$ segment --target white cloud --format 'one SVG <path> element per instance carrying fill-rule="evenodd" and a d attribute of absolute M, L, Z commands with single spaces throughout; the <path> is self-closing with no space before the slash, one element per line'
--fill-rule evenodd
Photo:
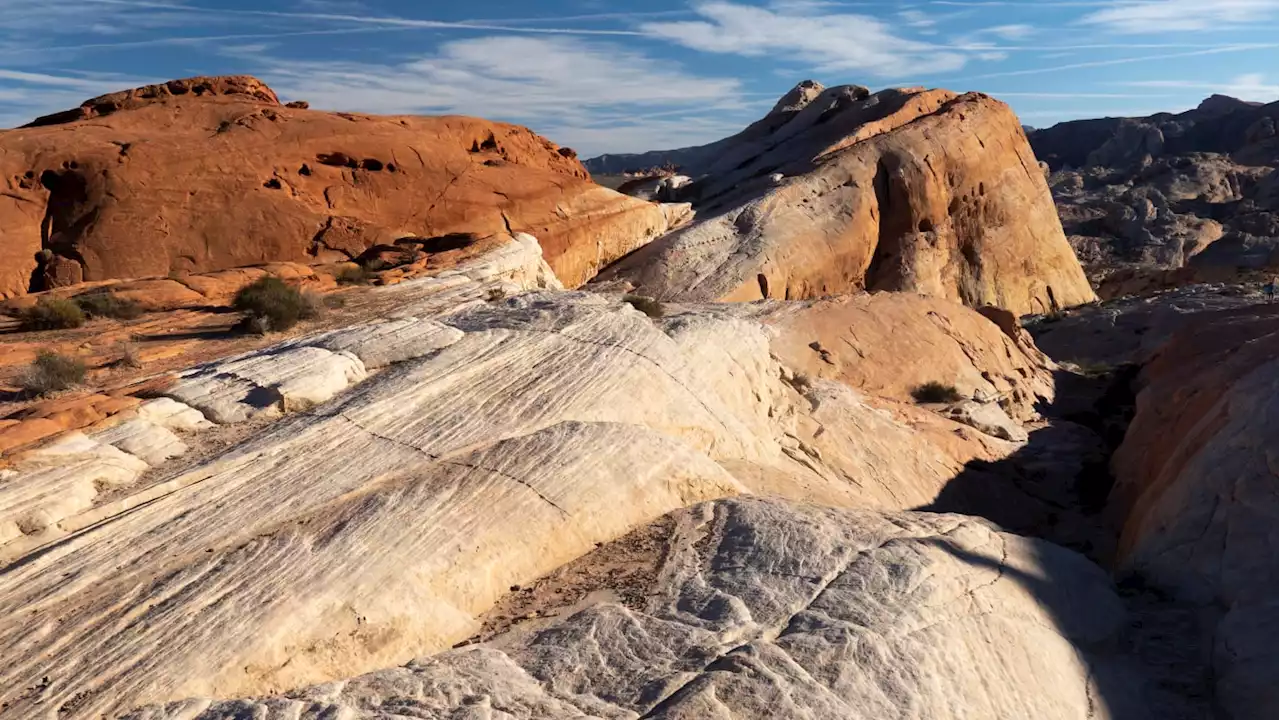
<path fill-rule="evenodd" d="M 1119 2 L 1114 6 L 1093 12 L 1083 18 L 1081 23 L 1102 27 L 1113 32 L 1129 34 L 1150 34 L 1218 28 L 1224 25 L 1260 22 L 1274 18 L 1277 7 L 1275 0 L 1146 0 L 1131 2 Z"/>
<path fill-rule="evenodd" d="M 738 79 L 691 75 L 673 63 L 660 61 L 619 45 L 566 38 L 535 38 L 519 36 L 493 36 L 444 43 L 436 53 L 399 64 L 356 63 L 336 61 L 290 61 L 261 58 L 255 73 L 288 99 L 305 99 L 317 108 L 375 113 L 456 113 L 523 123 L 585 154 L 639 150 L 706 142 L 755 118 L 741 97 Z M 642 117 L 655 114 L 668 117 L 659 121 Z"/>
<path fill-rule="evenodd" d="M 0 69 L 0 99 L 4 104 L 0 112 L 0 128 L 16 127 L 29 122 L 39 116 L 75 107 L 87 99 L 118 90 L 147 84 L 156 81 L 123 75 L 97 74 L 91 76 L 60 75 Z"/>
<path fill-rule="evenodd" d="M 930 28 L 937 24 L 935 20 L 925 13 L 921 11 L 913 9 L 909 9 L 898 12 L 898 17 L 908 26 L 920 28 Z"/>
<path fill-rule="evenodd" d="M 1014 40 L 1023 39 L 1035 34 L 1036 30 L 1033 26 L 1025 24 L 1006 24 L 987 28 L 981 32 L 991 34 L 1006 40 Z"/>
<path fill-rule="evenodd" d="M 639 28 L 650 36 L 704 52 L 795 60 L 819 71 L 833 72 L 862 72 L 878 77 L 894 77 L 960 69 L 966 62 L 965 54 L 931 44 L 900 37 L 885 23 L 873 17 L 853 14 L 821 14 L 793 13 L 717 0 L 697 5 L 693 8 L 704 19 L 689 21 L 644 23 Z"/>
<path fill-rule="evenodd" d="M 1119 83 L 1131 87 L 1180 89 L 1222 94 L 1244 100 L 1260 102 L 1269 102 L 1280 99 L 1280 86 L 1273 82 L 1268 82 L 1262 74 L 1252 73 L 1237 76 L 1225 82 L 1214 82 L 1188 79 L 1133 81 Z"/>
<path fill-rule="evenodd" d="M 995 72 L 958 78 L 947 78 L 948 83 L 962 83 L 991 78 L 1053 73 L 1059 73 L 1066 70 L 1095 67 L 1115 66 L 1197 56 L 1231 53 L 1270 47 L 1264 44 L 1239 44 L 1193 51 L 1131 57 L 1105 60 L 1089 61 L 1052 66 Z"/>

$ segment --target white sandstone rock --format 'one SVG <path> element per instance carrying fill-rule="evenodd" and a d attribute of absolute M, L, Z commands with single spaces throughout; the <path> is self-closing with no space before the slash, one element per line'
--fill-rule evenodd
<path fill-rule="evenodd" d="M 275 415 L 309 407 L 324 402 L 354 383 L 362 381 L 366 376 L 365 368 L 358 358 L 346 351 L 333 352 L 317 347 L 302 346 L 273 351 L 259 352 L 230 360 L 208 364 L 182 374 L 174 385 L 166 390 L 166 394 L 199 410 L 217 423 L 239 422 L 261 414 Z"/>
<path fill-rule="evenodd" d="M 284 698 L 220 701 L 192 700 L 136 711 L 130 720 L 211 720 L 230 716 L 282 720 L 421 717 L 754 719 L 764 717 L 877 720 L 888 717 L 1085 719 L 1105 717 L 1122 708 L 1099 688 L 1131 682 L 1123 669 L 1094 663 L 1123 626 L 1124 612 L 1103 571 L 1075 553 L 1038 541 L 996 532 L 984 524 L 961 516 L 840 510 L 742 498 L 708 503 L 678 514 L 651 584 L 632 589 L 642 600 L 600 603 L 559 619 L 535 633 L 513 631 L 487 644 L 457 649 L 342 682 L 301 689 Z"/>
<path fill-rule="evenodd" d="M 138 406 L 135 411 L 138 418 L 171 430 L 199 430 L 214 426 L 198 410 L 167 397 L 160 397 L 147 400 Z"/>
<path fill-rule="evenodd" d="M 113 446 L 138 458 L 152 466 L 156 466 L 173 457 L 179 456 L 187 452 L 188 447 L 173 433 L 165 427 L 140 418 L 133 418 L 101 431 L 93 433 L 91 437 L 99 443 Z"/>
<path fill-rule="evenodd" d="M 615 298 L 582 293 L 527 294 L 496 303 L 477 303 L 436 319 L 464 335 L 436 352 L 398 363 L 310 412 L 287 417 L 234 449 L 158 482 L 146 494 L 92 514 L 97 521 L 0 577 L 0 655 L 13 660 L 0 667 L 0 697 L 20 714 L 34 710 L 33 699 L 5 692 L 55 678 L 40 706 L 57 708 L 77 696 L 75 717 L 117 713 L 141 704 L 198 696 L 229 697 L 267 693 L 371 671 L 443 649 L 475 632 L 477 619 L 511 585 L 531 580 L 664 513 L 712 497 L 754 492 L 894 509 L 926 505 L 962 466 L 919 433 L 837 385 L 804 398 L 783 380 L 766 328 L 753 320 L 678 312 L 656 322 Z M 244 396 L 268 388 L 278 398 L 301 386 L 313 402 L 350 381 L 358 359 L 294 342 L 189 372 L 171 393 L 221 421 L 254 414 Z M 42 637 L 20 631 L 56 620 L 58 632 Z"/>

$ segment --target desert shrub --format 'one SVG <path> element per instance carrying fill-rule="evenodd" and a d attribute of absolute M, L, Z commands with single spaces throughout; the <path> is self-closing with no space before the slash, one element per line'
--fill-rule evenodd
<path fill-rule="evenodd" d="M 322 303 L 325 309 L 338 309 L 346 307 L 346 299 L 339 295 L 324 295 L 322 298 Z"/>
<path fill-rule="evenodd" d="M 142 364 L 135 345 L 128 342 L 121 342 L 118 348 L 119 356 L 112 364 L 117 367 L 140 368 Z"/>
<path fill-rule="evenodd" d="M 1102 377 L 1111 373 L 1115 368 L 1105 363 L 1086 360 L 1081 360 L 1072 362 L 1081 374 L 1087 377 L 1096 378 Z"/>
<path fill-rule="evenodd" d="M 809 392 L 813 387 L 813 383 L 812 379 L 807 373 L 801 372 L 796 372 L 788 382 L 797 392 L 804 394 Z"/>
<path fill-rule="evenodd" d="M 83 362 L 75 358 L 63 356 L 48 350 L 41 350 L 36 359 L 20 378 L 20 386 L 29 394 L 40 396 L 67 389 L 82 382 L 86 373 L 86 368 Z"/>
<path fill-rule="evenodd" d="M 232 302 L 232 308 L 244 314 L 242 327 L 258 334 L 286 330 L 296 325 L 298 321 L 316 315 L 315 307 L 298 289 L 273 276 L 263 276 L 238 290 Z"/>
<path fill-rule="evenodd" d="M 492 287 L 486 293 L 486 300 L 489 302 L 496 302 L 506 298 L 506 290 L 501 287 Z"/>
<path fill-rule="evenodd" d="M 302 293 L 302 300 L 303 302 L 299 318 L 303 320 L 315 319 L 322 316 L 328 307 L 325 297 L 319 293 L 312 291 L 307 291 Z"/>
<path fill-rule="evenodd" d="M 370 274 L 362 265 L 344 265 L 335 275 L 335 279 L 338 284 L 349 285 L 365 285 L 371 282 Z"/>
<path fill-rule="evenodd" d="M 951 403 L 960 401 L 964 398 L 954 385 L 946 385 L 935 381 L 931 381 L 918 386 L 912 390 L 912 396 L 919 403 Z"/>
<path fill-rule="evenodd" d="M 23 330 L 39 330 L 62 329 L 80 327 L 85 321 L 84 313 L 76 303 L 64 298 L 46 296 L 40 298 L 35 306 L 25 309 L 20 316 L 21 323 Z"/>
<path fill-rule="evenodd" d="M 136 301 L 121 297 L 111 291 L 86 293 L 75 297 L 74 302 L 84 314 L 91 318 L 102 317 L 120 319 L 132 319 L 142 315 L 142 310 Z"/>
<path fill-rule="evenodd" d="M 664 311 L 662 303 L 650 297 L 635 295 L 624 295 L 622 301 L 630 305 L 651 318 L 660 318 L 664 316 Z"/>

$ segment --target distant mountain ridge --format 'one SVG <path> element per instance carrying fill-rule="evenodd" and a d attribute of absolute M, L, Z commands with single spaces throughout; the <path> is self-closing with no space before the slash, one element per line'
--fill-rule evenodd
<path fill-rule="evenodd" d="M 1047 163 L 1052 170 L 1093 166 L 1117 167 L 1140 160 L 1145 154 L 1154 158 L 1196 152 L 1228 154 L 1239 164 L 1256 166 L 1274 163 L 1277 151 L 1276 136 L 1277 102 L 1266 104 L 1245 101 L 1222 95 L 1211 95 L 1193 109 L 1180 113 L 1159 113 L 1144 117 L 1111 117 L 1063 122 L 1048 128 L 1028 131 L 1028 137 L 1038 159 Z"/>
<path fill-rule="evenodd" d="M 825 87 L 815 80 L 804 80 L 783 95 L 767 115 L 736 134 L 704 145 L 629 154 L 605 154 L 581 161 L 591 175 L 614 175 L 665 166 L 675 166 L 681 173 L 695 177 L 702 174 L 706 167 L 715 161 L 723 149 L 766 137 L 790 120 L 795 111 L 822 93 Z M 864 96 L 870 92 L 863 88 Z"/>
<path fill-rule="evenodd" d="M 1027 133 L 1036 156 L 1052 170 L 1049 181 L 1065 232 L 1103 298 L 1188 282 L 1187 278 L 1226 279 L 1276 268 L 1280 212 L 1277 207 L 1277 146 L 1278 102 L 1262 104 L 1214 94 L 1189 111 L 1130 118 L 1104 118 L 1068 122 Z"/>

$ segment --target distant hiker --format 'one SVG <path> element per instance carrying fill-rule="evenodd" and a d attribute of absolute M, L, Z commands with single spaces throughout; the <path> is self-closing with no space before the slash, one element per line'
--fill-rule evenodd
<path fill-rule="evenodd" d="M 1280 278 L 1276 278 L 1263 287 L 1263 291 L 1265 296 L 1268 301 L 1275 301 L 1277 296 L 1278 285 L 1280 285 Z"/>

